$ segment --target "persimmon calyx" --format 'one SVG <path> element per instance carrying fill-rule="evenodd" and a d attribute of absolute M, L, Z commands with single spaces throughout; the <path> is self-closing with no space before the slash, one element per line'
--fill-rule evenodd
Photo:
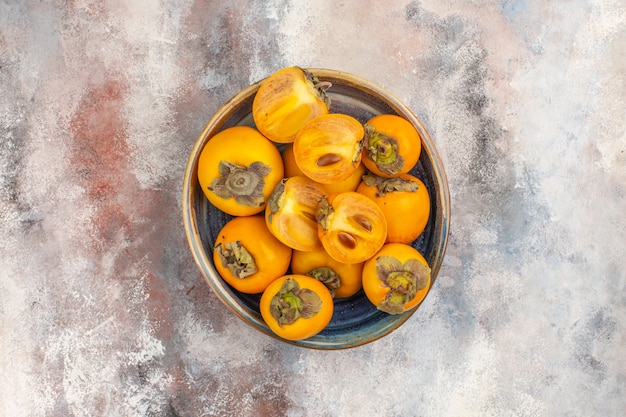
<path fill-rule="evenodd" d="M 376 259 L 376 270 L 378 278 L 390 289 L 385 299 L 378 304 L 377 308 L 390 314 L 400 314 L 404 312 L 404 305 L 415 297 L 418 290 L 422 289 L 428 284 L 431 271 L 429 267 L 415 259 L 410 259 L 403 263 L 391 256 L 381 256 Z"/>
<path fill-rule="evenodd" d="M 324 284 L 330 291 L 333 298 L 335 294 L 335 290 L 341 286 L 340 276 L 335 272 L 332 268 L 323 266 L 324 267 L 319 267 L 312 270 L 305 275 L 311 276 Z"/>
<path fill-rule="evenodd" d="M 232 241 L 234 242 L 219 243 L 215 248 L 220 258 L 223 267 L 227 267 L 235 277 L 242 279 L 259 271 L 253 257 L 247 249 L 242 245 L 240 241 Z"/>
<path fill-rule="evenodd" d="M 317 97 L 325 103 L 328 108 L 329 108 L 331 104 L 331 100 L 326 92 L 332 85 L 332 83 L 328 81 L 321 81 L 311 72 L 302 68 L 299 68 L 304 72 L 306 81 L 309 86 L 314 92 Z"/>
<path fill-rule="evenodd" d="M 262 162 L 258 161 L 254 162 L 247 167 L 234 164 L 228 161 L 220 161 L 218 168 L 220 176 L 214 179 L 208 189 L 220 197 L 225 199 L 234 198 L 238 204 L 256 207 L 262 207 L 265 203 L 263 191 L 265 183 L 264 178 L 271 172 L 271 168 Z"/>
<path fill-rule="evenodd" d="M 292 278 L 287 278 L 276 295 L 272 299 L 270 303 L 270 313 L 277 321 L 280 326 L 293 323 L 299 318 L 311 318 L 319 312 L 322 306 L 322 302 L 320 298 L 314 291 L 304 288 L 300 288 L 298 282 Z"/>
<path fill-rule="evenodd" d="M 289 179 L 285 178 L 279 182 L 275 187 L 268 199 L 267 204 L 269 208 L 268 222 L 272 224 L 273 216 L 277 211 L 279 211 L 282 204 L 283 197 L 285 192 L 285 182 Z"/>
<path fill-rule="evenodd" d="M 367 141 L 366 148 L 367 155 L 376 165 L 380 171 L 388 175 L 395 175 L 400 172 L 404 165 L 404 158 L 399 154 L 398 147 L 398 141 L 394 138 L 388 135 L 375 131 L 374 127 L 366 124 L 365 127 Z"/>
<path fill-rule="evenodd" d="M 398 177 L 392 178 L 386 178 L 371 174 L 367 174 L 363 176 L 364 183 L 368 186 L 376 188 L 376 196 L 379 197 L 391 192 L 397 191 L 410 192 L 416 192 L 419 187 L 416 182 Z"/>
<path fill-rule="evenodd" d="M 318 208 L 316 214 L 316 218 L 317 222 L 323 230 L 328 230 L 328 226 L 329 218 L 334 212 L 334 208 L 329 204 L 327 199 L 324 195 L 318 204 Z"/>

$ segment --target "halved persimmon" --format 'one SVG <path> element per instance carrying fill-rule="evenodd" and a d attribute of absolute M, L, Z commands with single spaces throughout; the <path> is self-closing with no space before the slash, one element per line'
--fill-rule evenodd
<path fill-rule="evenodd" d="M 327 114 L 330 101 L 324 91 L 331 85 L 327 82 L 321 82 L 310 72 L 298 67 L 288 67 L 277 71 L 264 80 L 261 84 L 253 100 L 252 113 L 257 129 L 271 140 L 280 143 L 289 143 L 293 142 L 297 133 L 306 122 L 322 114 Z"/>
<path fill-rule="evenodd" d="M 328 184 L 321 184 L 328 195 L 348 191 L 355 191 L 361 182 L 362 180 L 362 176 L 366 174 L 366 169 L 362 162 L 361 162 L 350 176 L 346 179 Z M 293 151 L 293 144 L 289 144 L 283 149 L 282 156 L 284 167 L 284 175 L 287 177 L 302 175 L 300 176 L 305 176 L 296 163 Z"/>
<path fill-rule="evenodd" d="M 409 172 L 417 162 L 421 153 L 421 138 L 414 126 L 407 120 L 397 115 L 391 114 L 380 114 L 367 121 L 365 125 L 367 138 L 364 147 L 363 162 L 370 171 L 377 175 L 385 177 L 395 177 L 403 173 Z"/>
<path fill-rule="evenodd" d="M 384 245 L 377 254 L 366 262 L 363 269 L 363 289 L 368 299 L 380 310 L 392 314 L 400 314 L 416 307 L 425 297 L 429 289 L 431 278 L 431 270 L 426 260 L 421 253 L 411 246 L 398 243 L 389 243 Z"/>
<path fill-rule="evenodd" d="M 431 206 L 429 194 L 426 186 L 420 179 L 409 174 L 402 174 L 395 178 L 385 178 L 371 174 L 363 176 L 363 181 L 356 191 L 365 195 L 377 204 L 384 213 L 387 223 L 387 242 L 404 243 L 409 243 L 416 239 L 424 230 L 429 219 Z"/>
<path fill-rule="evenodd" d="M 316 216 L 319 201 L 325 196 L 325 192 L 321 185 L 304 176 L 296 176 L 283 179 L 276 187 L 269 198 L 265 213 L 266 223 L 271 233 L 280 241 L 291 248 L 303 251 L 310 251 L 322 248 L 318 235 Z"/>
<path fill-rule="evenodd" d="M 378 251 L 385 243 L 387 232 L 387 224 L 382 210 L 369 198 L 357 192 L 345 192 L 325 197 L 320 201 L 317 216 L 319 238 L 324 248 L 333 259 L 343 263 L 352 264 L 366 261 Z"/>
<path fill-rule="evenodd" d="M 305 124 L 296 136 L 293 146 L 294 157 L 297 165 L 306 176 L 319 183 L 328 184 L 344 180 L 351 176 L 357 168 L 362 158 L 362 152 L 364 132 L 363 125 L 354 117 L 344 114 L 337 114 L 333 113 L 317 117 Z"/>

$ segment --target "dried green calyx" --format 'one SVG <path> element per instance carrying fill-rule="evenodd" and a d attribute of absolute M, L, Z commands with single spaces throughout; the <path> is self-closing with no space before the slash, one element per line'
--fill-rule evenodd
<path fill-rule="evenodd" d="M 253 257 L 244 246 L 242 246 L 240 241 L 235 241 L 233 242 L 219 243 L 215 248 L 221 261 L 223 267 L 227 267 L 236 278 L 243 279 L 259 271 Z"/>
<path fill-rule="evenodd" d="M 220 197 L 225 199 L 234 198 L 238 204 L 256 207 L 262 207 L 265 203 L 263 192 L 265 181 L 265 177 L 271 172 L 271 168 L 262 162 L 258 161 L 251 164 L 247 167 L 234 164 L 228 161 L 220 161 L 218 169 L 220 176 L 214 179 L 208 189 Z"/>
<path fill-rule="evenodd" d="M 398 141 L 394 138 L 388 135 L 376 131 L 372 125 L 365 124 L 365 128 L 367 140 L 365 150 L 369 159 L 373 161 L 381 172 L 388 175 L 395 175 L 399 173 L 404 166 L 404 158 L 399 154 L 398 145 Z"/>
<path fill-rule="evenodd" d="M 332 101 L 326 92 L 332 85 L 332 83 L 328 81 L 321 81 L 311 72 L 304 69 L 300 68 L 305 75 L 306 80 L 310 87 L 315 90 L 315 93 L 319 99 L 321 99 L 326 105 L 329 109 Z"/>
<path fill-rule="evenodd" d="M 304 288 L 300 288 L 298 282 L 292 278 L 287 278 L 276 295 L 272 299 L 270 303 L 270 313 L 277 321 L 280 326 L 293 323 L 299 318 L 312 318 L 319 312 L 322 306 L 322 302 L 320 298 L 314 291 Z"/>
<path fill-rule="evenodd" d="M 418 189 L 418 183 L 398 177 L 392 178 L 386 178 L 371 174 L 363 175 L 363 180 L 366 185 L 377 189 L 376 194 L 378 197 L 394 191 L 411 192 L 416 192 Z"/>
<path fill-rule="evenodd" d="M 324 284 L 330 291 L 332 296 L 334 297 L 336 289 L 340 287 L 341 284 L 340 277 L 332 268 L 323 266 L 325 267 L 319 267 L 314 269 L 305 275 L 311 276 Z"/>
<path fill-rule="evenodd" d="M 417 292 L 428 285 L 431 272 L 430 268 L 422 263 L 415 259 L 410 259 L 403 263 L 391 256 L 381 256 L 376 259 L 376 269 L 378 278 L 387 285 L 391 289 L 384 300 L 378 304 L 377 308 L 390 314 L 400 314 L 404 312 L 404 305 L 415 297 Z"/>

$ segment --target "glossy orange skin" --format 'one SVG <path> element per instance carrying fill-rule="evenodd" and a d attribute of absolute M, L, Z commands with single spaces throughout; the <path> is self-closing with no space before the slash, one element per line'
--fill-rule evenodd
<path fill-rule="evenodd" d="M 361 162 L 359 164 L 353 173 L 346 179 L 328 184 L 320 184 L 325 190 L 328 195 L 348 191 L 355 191 L 361 182 L 362 176 L 367 172 L 365 167 Z M 288 144 L 285 148 L 282 153 L 284 168 L 284 173 L 285 177 L 300 176 L 305 176 L 296 163 L 293 151 L 293 144 Z"/>
<path fill-rule="evenodd" d="M 259 161 L 270 167 L 271 171 L 264 179 L 263 196 L 266 201 L 277 183 L 281 181 L 284 175 L 284 168 L 280 153 L 274 144 L 253 128 L 245 126 L 235 126 L 219 132 L 208 141 L 201 152 L 198 161 L 198 180 L 205 196 L 214 206 L 228 214 L 235 216 L 247 216 L 259 213 L 265 209 L 265 204 L 258 206 L 251 206 L 239 204 L 234 198 L 222 198 L 208 189 L 214 179 L 220 177 L 219 168 L 220 161 L 227 161 L 240 166 L 248 167 L 253 163 Z"/>
<path fill-rule="evenodd" d="M 405 119 L 399 116 L 391 114 L 381 114 L 374 117 L 367 121 L 365 125 L 372 125 L 376 131 L 392 137 L 396 139 L 398 143 L 398 152 L 404 159 L 404 165 L 398 173 L 391 175 L 381 171 L 377 166 L 375 162 L 370 159 L 367 153 L 367 144 L 363 152 L 363 162 L 368 170 L 379 176 L 388 177 L 395 177 L 403 173 L 408 173 L 415 165 L 419 159 L 421 152 L 421 139 L 419 134 L 413 125 Z"/>
<path fill-rule="evenodd" d="M 292 255 L 292 250 L 277 239 L 267 229 L 264 217 L 260 215 L 235 217 L 223 226 L 216 239 L 214 247 L 221 243 L 239 241 L 250 253 L 254 259 L 258 270 L 257 272 L 244 278 L 237 278 L 227 267 L 223 266 L 220 258 L 216 250 L 213 251 L 213 259 L 216 270 L 226 282 L 238 291 L 243 293 L 254 294 L 263 292 L 268 285 L 275 279 L 285 274 L 289 267 Z"/>
<path fill-rule="evenodd" d="M 296 67 L 288 67 L 277 71 L 264 80 L 260 86 L 253 101 L 252 112 L 256 127 L 269 139 L 278 143 L 289 143 L 293 142 L 297 133 L 306 122 L 320 115 L 328 113 L 328 107 L 310 81 L 308 81 L 303 70 Z"/>
<path fill-rule="evenodd" d="M 347 264 L 339 262 L 332 258 L 324 249 L 308 252 L 294 251 L 292 256 L 291 269 L 293 273 L 305 275 L 317 268 L 324 267 L 330 268 L 340 276 L 340 284 L 339 288 L 335 289 L 335 298 L 344 298 L 352 296 L 362 288 L 362 282 L 361 277 L 362 275 L 363 263 L 351 264 Z"/>
<path fill-rule="evenodd" d="M 368 197 L 380 207 L 384 214 L 387 224 L 387 238 L 386 242 L 401 243 L 409 243 L 417 239 L 424 230 L 428 222 L 431 206 L 429 194 L 426 186 L 421 180 L 409 174 L 400 174 L 400 178 L 413 182 L 418 186 L 417 191 L 413 192 L 407 191 L 393 191 L 377 197 L 377 188 L 373 186 L 369 186 L 362 181 L 356 191 Z"/>
<path fill-rule="evenodd" d="M 356 192 L 345 192 L 328 196 L 328 203 L 332 208 L 332 212 L 328 217 L 326 227 L 318 221 L 318 233 L 323 246 L 327 253 L 334 259 L 340 262 L 350 264 L 364 262 L 376 253 L 383 245 L 386 239 L 387 231 L 387 225 L 383 212 L 375 203 L 365 196 Z M 345 244 L 345 239 L 342 239 L 342 235 L 350 235 L 353 240 L 353 246 Z M 369 230 L 361 225 L 363 218 L 369 223 Z"/>
<path fill-rule="evenodd" d="M 378 277 L 376 269 L 376 259 L 380 256 L 391 256 L 403 263 L 410 259 L 415 259 L 423 264 L 428 266 L 426 259 L 414 248 L 409 245 L 397 243 L 388 243 L 383 246 L 377 254 L 364 263 L 362 278 L 363 289 L 368 299 L 377 307 L 386 297 L 391 289 Z M 408 302 L 404 304 L 404 312 L 408 311 L 414 308 L 425 298 L 431 283 L 431 278 L 429 277 L 428 284 L 423 289 L 418 290 L 414 298 Z"/>
<path fill-rule="evenodd" d="M 283 196 L 279 200 L 279 206 L 278 211 L 272 213 L 271 203 L 266 207 L 265 216 L 267 227 L 274 236 L 284 244 L 294 249 L 305 251 L 319 250 L 322 246 L 318 236 L 316 219 L 315 219 L 318 201 L 325 195 L 324 189 L 318 184 L 304 176 L 296 176 L 285 179 Z"/>
<path fill-rule="evenodd" d="M 358 167 L 362 157 L 361 149 L 364 129 L 361 123 L 350 115 L 332 113 L 317 117 L 303 126 L 296 136 L 293 147 L 294 158 L 298 167 L 306 176 L 319 183 L 328 184 L 342 181 L 350 177 Z M 321 162 L 329 154 L 334 155 L 336 159 L 333 163 L 325 164 Z"/>
<path fill-rule="evenodd" d="M 272 282 L 266 289 L 261 296 L 259 308 L 263 319 L 272 332 L 283 339 L 292 340 L 301 340 L 314 336 L 325 328 L 331 321 L 334 310 L 333 299 L 330 292 L 324 284 L 314 278 L 305 275 L 293 274 L 280 277 Z M 316 293 L 320 298 L 322 302 L 322 306 L 319 312 L 314 316 L 310 318 L 299 317 L 294 323 L 289 324 L 279 325 L 275 318 L 270 314 L 270 306 L 272 298 L 279 292 L 285 280 L 291 277 L 296 280 L 301 288 L 307 288 Z"/>

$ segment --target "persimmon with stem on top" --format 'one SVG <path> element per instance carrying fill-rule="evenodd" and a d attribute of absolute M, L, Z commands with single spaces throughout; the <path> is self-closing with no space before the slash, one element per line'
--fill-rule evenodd
<path fill-rule="evenodd" d="M 306 275 L 290 274 L 279 278 L 272 282 L 262 294 L 259 306 L 262 318 L 273 333 L 287 340 L 300 340 L 312 337 L 320 332 L 330 323 L 334 310 L 334 303 L 330 292 L 326 286 L 315 278 Z"/>
<path fill-rule="evenodd" d="M 246 126 L 234 126 L 221 131 L 209 139 L 200 153 L 197 170 L 198 180 L 203 192 L 209 201 L 216 207 L 226 213 L 235 216 L 246 216 L 256 214 L 264 210 L 268 198 L 274 188 L 282 179 L 284 175 L 284 168 L 280 153 L 274 144 L 262 135 L 256 129 Z"/>
<path fill-rule="evenodd" d="M 234 217 L 224 225 L 218 234 L 214 245 L 213 256 L 215 268 L 223 279 L 230 285 L 238 291 L 250 294 L 260 293 L 275 279 L 285 274 L 290 266 L 292 250 L 273 236 L 267 228 L 264 217 L 260 215 Z"/>
<path fill-rule="evenodd" d="M 418 161 L 421 153 L 421 139 L 417 130 L 409 121 L 395 114 L 382 114 L 373 117 L 365 123 L 366 138 L 363 155 L 363 163 L 373 173 L 380 176 L 391 178 L 410 171 Z"/>
<path fill-rule="evenodd" d="M 429 289 L 431 278 L 431 270 L 425 258 L 416 249 L 409 245 L 397 243 L 387 243 L 372 258 L 365 262 L 363 270 L 363 289 L 368 299 L 380 310 L 390 314 L 401 314 L 414 308 L 424 299 Z"/>

